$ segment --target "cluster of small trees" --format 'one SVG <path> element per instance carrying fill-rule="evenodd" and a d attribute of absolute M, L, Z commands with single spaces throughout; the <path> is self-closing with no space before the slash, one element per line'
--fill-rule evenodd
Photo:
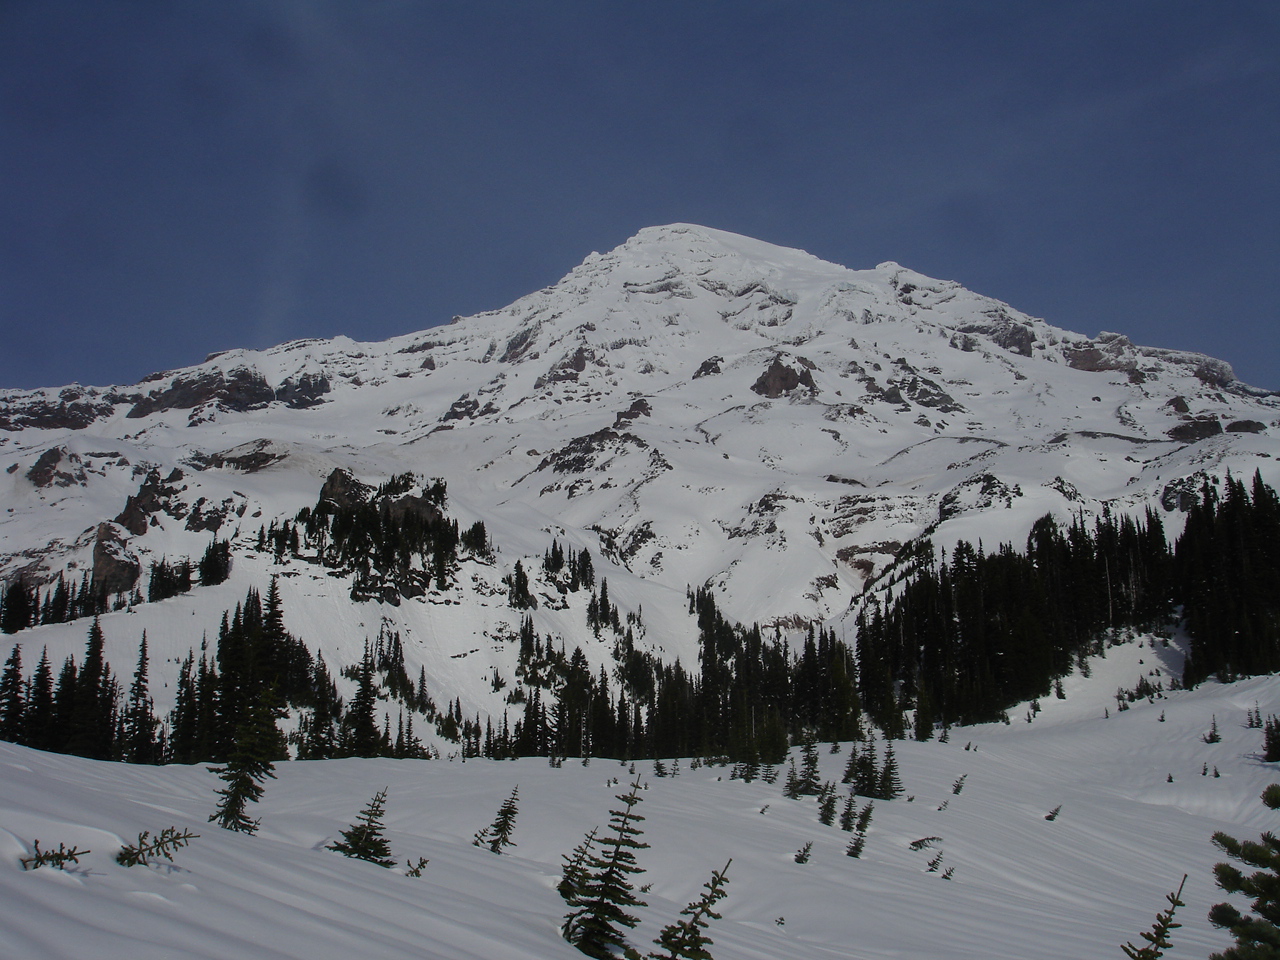
<path fill-rule="evenodd" d="M 70 622 L 78 618 L 97 616 L 107 612 L 109 607 L 107 594 L 85 572 L 78 586 L 60 574 L 57 582 L 42 591 L 37 586 L 28 586 L 18 579 L 9 582 L 0 592 L 0 633 L 14 634 L 37 625 Z"/>
<path fill-rule="evenodd" d="M 999 719 L 1010 705 L 1049 694 L 1055 680 L 1103 649 L 1107 636 L 1125 628 L 1153 628 L 1170 621 L 1180 604 L 1192 643 L 1182 682 L 1190 686 L 1214 675 L 1225 679 L 1280 670 L 1280 498 L 1257 474 L 1250 488 L 1229 475 L 1222 495 L 1208 482 L 1174 547 L 1168 545 L 1159 516 L 1149 509 L 1142 519 L 1105 514 L 1090 524 L 1078 517 L 1064 528 L 1048 515 L 1034 524 L 1022 554 L 1006 543 L 991 554 L 964 541 L 939 558 L 928 541 L 919 542 L 900 562 L 909 572 L 900 588 L 864 607 L 857 620 L 858 692 L 869 716 L 893 738 L 905 732 L 905 709 L 915 707 L 917 738 L 931 737 L 934 727 Z"/>
<path fill-rule="evenodd" d="M 636 895 L 634 878 L 642 872 L 635 855 L 650 846 L 641 840 L 643 816 L 635 809 L 642 799 L 638 779 L 626 794 L 616 795 L 623 808 L 610 810 L 609 835 L 599 839 L 599 828 L 593 828 L 571 854 L 564 857 L 565 864 L 558 890 L 569 909 L 562 926 L 562 935 L 586 956 L 607 960 L 621 955 L 639 960 L 640 954 L 627 942 L 626 933 L 640 922 L 630 910 L 648 905 Z M 664 953 L 649 953 L 646 960 L 710 960 L 706 948 L 714 942 L 705 932 L 711 920 L 721 918 L 713 906 L 724 897 L 730 861 L 704 885 L 705 893 L 680 911 L 681 919 L 666 926 L 654 942 Z"/>
<path fill-rule="evenodd" d="M 273 553 L 278 561 L 287 555 L 353 574 L 352 598 L 398 603 L 400 597 L 420 595 L 432 587 L 442 591 L 452 583 L 462 542 L 475 553 L 487 556 L 490 550 L 482 522 L 461 533 L 457 522 L 444 514 L 448 488 L 440 478 L 423 484 L 412 474 L 397 475 L 373 491 L 351 479 L 342 496 L 326 496 L 324 490 L 314 507 L 303 508 L 292 522 L 275 523 L 258 531 L 257 549 Z"/>
<path fill-rule="evenodd" d="M 137 670 L 125 696 L 104 655 L 104 637 L 99 620 L 95 618 L 88 632 L 85 654 L 79 664 L 69 656 L 55 679 L 46 649 L 29 679 L 22 678 L 22 645 L 14 644 L 0 677 L 0 739 L 44 750 L 71 754 L 97 759 L 113 759 L 147 763 L 159 762 L 166 755 L 166 744 L 149 692 L 147 640 L 142 636 Z"/>
<path fill-rule="evenodd" d="M 99 583 L 86 572 L 77 585 L 60 573 L 57 581 L 44 588 L 15 579 L 0 589 L 0 633 L 14 634 L 34 626 L 71 622 L 77 619 L 102 615 L 112 608 L 111 598 Z M 229 576 L 232 561 L 229 541 L 214 539 L 196 565 L 187 557 L 169 563 L 166 557 L 152 564 L 148 577 L 146 602 L 156 602 L 190 591 L 197 583 L 207 586 L 224 582 Z M 116 596 L 116 606 L 141 603 L 145 600 L 139 588 Z"/>

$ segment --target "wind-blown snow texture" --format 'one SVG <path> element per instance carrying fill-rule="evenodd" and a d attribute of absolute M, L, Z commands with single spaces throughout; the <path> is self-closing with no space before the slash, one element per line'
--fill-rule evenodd
<path fill-rule="evenodd" d="M 1237 382 L 1226 363 L 1200 355 L 1135 346 L 1117 333 L 1088 338 L 892 263 L 857 272 L 796 251 L 697 226 L 652 227 L 507 308 L 385 342 L 299 341 L 265 351 L 231 351 L 133 385 L 0 392 L 0 579 L 42 583 L 100 568 L 200 555 L 212 536 L 232 539 L 235 561 L 229 582 L 103 617 L 109 662 L 126 679 L 146 630 L 157 711 L 171 708 L 179 661 L 215 631 L 221 613 L 278 573 L 287 627 L 334 667 L 354 662 L 383 623 L 402 634 L 410 677 L 423 666 L 434 698 L 499 718 L 507 704 L 490 677 L 513 677 L 520 612 L 508 607 L 503 579 L 522 558 L 540 602 L 534 627 L 608 665 L 611 647 L 586 628 L 586 593 L 561 595 L 541 580 L 539 560 L 553 541 L 592 552 L 615 605 L 644 615 L 636 646 L 696 664 L 696 625 L 685 604 L 686 587 L 709 585 L 727 617 L 788 628 L 818 622 L 848 633 L 863 589 L 883 587 L 898 550 L 917 537 L 1021 542 L 1037 516 L 1159 509 L 1172 536 L 1202 482 L 1231 472 L 1280 484 L 1280 397 Z M 1127 737 L 1141 710 L 1101 723 L 1101 700 L 1077 721 L 982 731 L 977 756 L 954 744 L 902 747 L 913 805 L 876 808 L 882 848 L 863 865 L 838 856 L 842 834 L 794 876 L 790 854 L 819 830 L 809 810 L 777 800 L 777 791 L 698 776 L 653 783 L 643 813 L 660 820 L 652 933 L 732 854 L 729 918 L 716 956 L 1091 956 L 1145 927 L 1185 869 L 1191 896 L 1207 901 L 1208 834 L 1223 823 L 1259 827 L 1264 812 L 1254 799 L 1266 779 L 1243 732 L 1213 751 L 1224 778 L 1201 780 L 1194 729 L 1225 695 L 1214 689 L 1183 695 L 1168 721 Z M 202 821 L 213 787 L 204 771 L 124 769 L 5 748 L 5 821 L 12 863 L 27 840 L 79 842 L 96 850 L 86 873 L 6 874 L 5 928 L 17 956 L 74 956 L 90 934 L 115 938 L 117 955 L 143 956 L 154 925 L 156 956 L 272 955 L 235 944 L 264 935 L 281 956 L 553 956 L 568 949 L 556 940 L 555 864 L 591 823 L 607 819 L 609 766 L 351 762 L 286 766 L 268 791 L 262 838 L 207 838 L 179 860 L 186 871 L 118 871 L 104 853 L 114 835 Z M 395 605 L 350 601 L 350 582 L 314 565 L 249 550 L 259 528 L 310 506 L 335 467 L 373 484 L 405 470 L 448 481 L 448 512 L 465 526 L 482 519 L 498 549 L 494 560 L 464 559 L 455 585 Z M 317 849 L 386 783 L 398 852 L 434 860 L 421 882 L 338 861 Z M 516 858 L 474 858 L 467 842 L 519 779 L 524 813 Z M 28 673 L 46 646 L 53 665 L 84 650 L 86 622 L 36 627 L 17 634 Z M 944 835 L 957 879 L 944 884 L 903 851 L 911 833 Z M 934 812 L 953 777 L 972 769 L 971 784 L 934 827 Z M 1259 680 L 1231 697 L 1269 702 L 1271 686 Z M 1202 922 L 1189 919 L 1187 941 L 1211 942 Z M 1065 823 L 1039 820 L 1060 801 Z M 39 932 L 57 914 L 64 933 Z"/>

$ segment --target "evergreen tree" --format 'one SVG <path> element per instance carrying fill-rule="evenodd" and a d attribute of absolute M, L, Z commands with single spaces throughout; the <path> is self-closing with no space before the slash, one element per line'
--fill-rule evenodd
<path fill-rule="evenodd" d="M 1159 913 L 1151 931 L 1144 931 L 1139 935 L 1148 942 L 1148 946 L 1139 948 L 1130 943 L 1124 944 L 1121 948 L 1130 960 L 1159 960 L 1172 945 L 1168 937 L 1170 931 L 1182 925 L 1172 921 L 1177 907 L 1185 905 L 1180 897 L 1187 878 L 1185 873 L 1178 890 L 1165 896 L 1170 905 L 1168 910 Z"/>
<path fill-rule="evenodd" d="M 248 706 L 242 721 L 237 727 L 233 745 L 224 766 L 208 768 L 225 782 L 226 786 L 215 793 L 221 798 L 214 814 L 207 819 L 229 830 L 253 834 L 258 830 L 259 820 L 248 817 L 244 807 L 250 802 L 257 802 L 263 794 L 262 780 L 275 777 L 273 759 L 280 753 L 281 739 L 276 724 L 279 711 L 269 693 Z"/>
<path fill-rule="evenodd" d="M 819 768 L 819 760 L 816 739 L 812 730 L 806 729 L 802 741 L 802 762 L 797 787 L 798 795 L 809 796 L 817 795 L 821 788 Z"/>
<path fill-rule="evenodd" d="M 10 634 L 19 632 L 32 624 L 34 616 L 33 605 L 30 595 L 20 580 L 14 579 L 0 594 L 0 632 Z"/>
<path fill-rule="evenodd" d="M 561 879 L 557 885 L 557 890 L 563 899 L 572 906 L 580 905 L 588 874 L 588 868 L 599 829 L 598 825 L 591 829 L 582 842 L 578 844 L 570 854 L 561 856 L 565 863 Z"/>
<path fill-rule="evenodd" d="M 209 545 L 198 564 L 198 572 L 201 585 L 206 586 L 219 584 L 226 581 L 230 573 L 232 560 L 229 540 L 220 541 L 215 538 Z"/>
<path fill-rule="evenodd" d="M 501 854 L 503 848 L 515 844 L 510 838 L 518 811 L 518 784 L 500 807 L 493 823 L 476 835 L 475 845 L 487 845 L 493 854 Z"/>
<path fill-rule="evenodd" d="M 1273 715 L 1269 715 L 1263 726 L 1264 732 L 1264 741 L 1263 758 L 1264 762 L 1275 762 L 1280 761 L 1280 719 Z"/>
<path fill-rule="evenodd" d="M 649 960 L 713 960 L 707 948 L 714 941 L 703 933 L 710 921 L 720 919 L 721 915 L 713 909 L 716 903 L 727 895 L 727 872 L 732 862 L 731 858 L 721 870 L 713 871 L 711 880 L 704 885 L 705 893 L 696 900 L 689 903 L 679 914 L 687 920 L 676 921 L 664 928 L 654 944 L 663 949 L 666 953 L 649 953 Z"/>
<path fill-rule="evenodd" d="M 1247 876 L 1229 863 L 1217 863 L 1214 868 L 1217 885 L 1228 894 L 1242 893 L 1255 898 L 1251 906 L 1257 915 L 1241 914 L 1236 907 L 1228 903 L 1216 904 L 1209 912 L 1209 920 L 1216 926 L 1227 930 L 1236 938 L 1236 945 L 1221 953 L 1212 955 L 1211 960 L 1258 960 L 1280 956 L 1280 839 L 1268 831 L 1262 834 L 1259 841 L 1240 841 L 1222 832 L 1213 834 L 1213 842 L 1232 859 L 1257 870 Z M 1280 784 L 1271 784 L 1262 793 L 1261 800 L 1271 810 L 1280 809 Z"/>
<path fill-rule="evenodd" d="M 840 816 L 839 825 L 841 830 L 847 832 L 853 832 L 857 810 L 854 794 L 850 793 L 847 797 Z"/>
<path fill-rule="evenodd" d="M 639 795 L 640 785 L 637 779 L 627 794 L 616 796 L 625 809 L 610 810 L 612 836 L 604 841 L 597 853 L 590 858 L 579 893 L 570 900 L 571 911 L 566 917 L 562 935 L 581 952 L 599 960 L 610 960 L 616 952 L 628 948 L 621 928 L 634 928 L 639 921 L 627 909 L 648 905 L 635 896 L 631 877 L 644 871 L 636 863 L 634 851 L 647 848 L 648 844 L 637 839 L 642 832 L 638 825 L 644 818 L 633 809 L 642 799 Z"/>
<path fill-rule="evenodd" d="M 383 833 L 382 817 L 388 788 L 384 788 L 375 794 L 366 807 L 360 812 L 358 820 L 346 830 L 340 831 L 343 840 L 327 845 L 327 849 L 342 853 L 348 857 L 365 860 L 389 868 L 397 862 L 390 856 L 390 845 Z"/>
<path fill-rule="evenodd" d="M 153 702 L 149 694 L 148 683 L 148 656 L 146 634 L 144 630 L 140 644 L 138 664 L 131 685 L 122 720 L 121 754 L 123 759 L 132 763 L 157 763 L 160 759 L 156 736 L 159 723 L 153 712 Z"/>
<path fill-rule="evenodd" d="M 343 743 L 343 753 L 348 756 L 373 757 L 380 755 L 384 743 L 374 713 L 377 700 L 377 691 L 374 678 L 374 667 L 372 654 L 367 645 L 359 668 L 357 691 L 344 718 Z"/>
<path fill-rule="evenodd" d="M 88 634 L 85 656 L 77 673 L 70 708 L 69 725 L 65 750 L 69 753 L 94 759 L 111 759 L 115 743 L 117 686 L 104 659 L 104 637 L 99 618 L 95 617 Z"/>
<path fill-rule="evenodd" d="M 3 673 L 0 677 L 0 739 L 15 743 L 25 743 L 26 692 L 22 674 L 21 653 L 21 644 L 15 644 L 3 668 Z"/>
<path fill-rule="evenodd" d="M 829 791 L 819 800 L 819 821 L 825 825 L 830 825 L 834 824 L 837 801 L 834 791 Z"/>
<path fill-rule="evenodd" d="M 881 799 L 891 800 L 896 798 L 902 794 L 903 789 L 898 772 L 898 767 L 892 744 L 888 743 L 886 747 L 884 764 L 880 772 L 877 790 L 874 795 Z"/>
<path fill-rule="evenodd" d="M 53 750 L 60 739 L 55 724 L 54 684 L 46 647 L 27 690 L 24 724 L 25 743 L 34 748 L 44 750 Z"/>

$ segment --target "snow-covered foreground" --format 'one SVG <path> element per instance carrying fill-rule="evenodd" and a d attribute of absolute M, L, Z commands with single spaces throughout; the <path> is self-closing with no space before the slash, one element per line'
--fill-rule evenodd
<path fill-rule="evenodd" d="M 954 730 L 950 743 L 895 743 L 907 797 L 876 804 L 863 858 L 845 856 L 849 834 L 818 823 L 815 801 L 783 799 L 781 783 L 730 781 L 728 768 L 681 765 L 679 777 L 656 778 L 651 762 L 638 762 L 647 849 L 639 854 L 648 905 L 631 940 L 643 950 L 717 869 L 733 858 L 723 919 L 712 926 L 716 960 L 799 958 L 1041 959 L 1121 957 L 1120 943 L 1138 940 L 1185 872 L 1189 875 L 1170 958 L 1203 957 L 1229 942 L 1205 920 L 1207 908 L 1222 898 L 1212 881 L 1215 829 L 1250 838 L 1275 824 L 1257 796 L 1279 773 L 1260 762 L 1261 730 L 1245 728 L 1246 711 L 1280 712 L 1280 682 L 1270 677 L 1176 693 L 1117 713 L 1114 693 L 1153 669 L 1168 677 L 1177 651 L 1147 644 L 1115 647 L 1084 677 L 1066 681 L 1067 700 L 1047 699 L 1034 723 L 1013 712 L 1010 723 Z M 203 767 L 148 768 L 87 761 L 0 744 L 0 956 L 10 960 L 298 958 L 568 958 L 581 956 L 557 935 L 565 907 L 555 891 L 561 860 L 594 824 L 604 824 L 631 775 L 615 761 L 436 761 L 350 760 L 282 763 L 253 814 L 263 823 L 257 837 L 228 833 L 207 822 L 219 781 Z M 388 788 L 386 831 L 398 860 L 430 860 L 420 880 L 324 850 L 383 786 Z M 121 844 L 171 825 L 201 834 L 169 864 L 124 868 L 113 860 Z M 518 783 L 520 798 L 513 848 L 500 857 L 470 843 Z M 20 862 L 38 838 L 44 850 L 64 844 L 92 851 L 76 867 L 24 871 Z M 850 753 L 847 743 L 836 756 L 821 747 L 824 778 L 838 780 Z M 939 850 L 952 878 L 925 871 Z M 797 865 L 793 854 L 811 840 L 812 860 Z M 1203 742 L 1215 715 L 1222 742 Z M 912 840 L 939 836 L 929 849 L 911 851 Z"/>

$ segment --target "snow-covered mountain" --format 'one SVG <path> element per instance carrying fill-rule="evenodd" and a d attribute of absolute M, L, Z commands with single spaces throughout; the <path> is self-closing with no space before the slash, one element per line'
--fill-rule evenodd
<path fill-rule="evenodd" d="M 104 617 L 111 661 L 123 671 L 144 628 L 162 660 L 154 675 L 171 685 L 178 661 L 251 586 L 279 573 L 289 629 L 335 663 L 350 663 L 384 622 L 403 633 L 411 673 L 424 666 L 434 688 L 474 711 L 501 712 L 502 700 L 488 678 L 510 670 L 510 645 L 521 615 L 507 606 L 503 580 L 522 559 L 543 602 L 533 614 L 537 628 L 603 661 L 608 648 L 585 627 L 584 596 L 558 594 L 536 569 L 553 540 L 592 553 L 618 607 L 644 616 L 639 645 L 690 661 L 696 654 L 696 628 L 684 605 L 687 587 L 709 586 L 728 617 L 793 627 L 818 622 L 840 628 L 904 546 L 919 538 L 1021 543 L 1037 516 L 1160 509 L 1170 529 L 1206 479 L 1232 472 L 1280 483 L 1280 395 L 1237 382 L 1228 364 L 1206 356 L 1134 345 L 1121 334 L 1073 334 L 948 281 L 933 280 L 893 263 L 855 271 L 796 251 L 700 226 L 648 227 L 607 255 L 594 254 L 558 283 L 498 310 L 380 343 L 306 340 L 263 351 L 233 350 L 129 386 L 0 391 L 0 579 L 38 585 L 87 574 L 125 588 L 162 558 L 198 557 L 213 537 L 231 538 L 235 559 L 230 582 Z M 498 548 L 494 559 L 470 558 L 455 584 L 396 604 L 350 600 L 350 585 L 317 566 L 250 550 L 260 528 L 311 506 L 335 469 L 373 486 L 406 471 L 447 481 L 449 514 L 465 525 L 481 519 Z M 52 662 L 83 649 L 84 623 L 35 627 L 18 637 L 30 652 L 47 645 Z"/>

